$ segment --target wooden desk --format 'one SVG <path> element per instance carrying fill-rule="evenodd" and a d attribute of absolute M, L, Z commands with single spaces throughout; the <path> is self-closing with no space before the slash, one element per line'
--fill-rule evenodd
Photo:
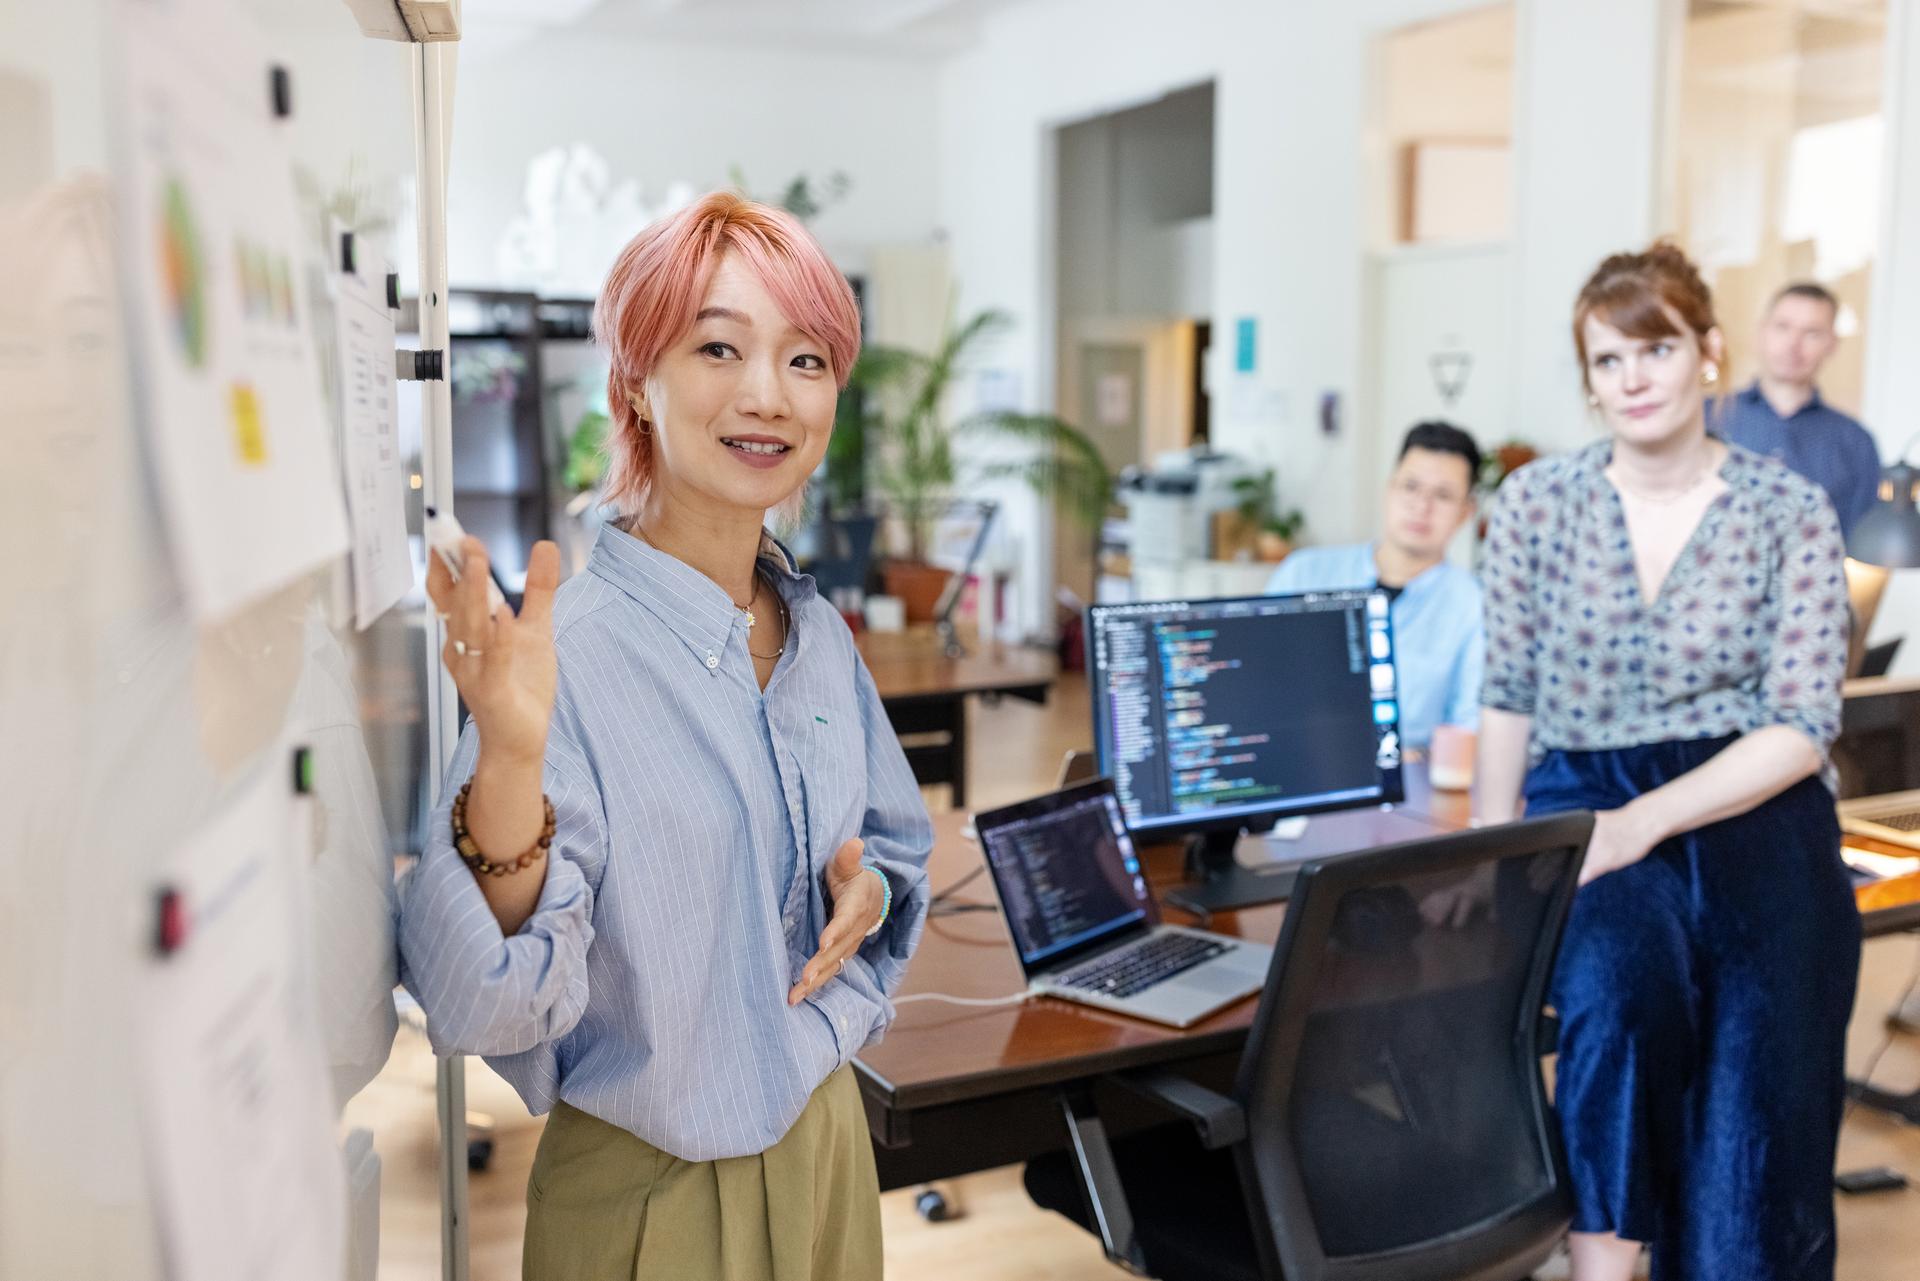
<path fill-rule="evenodd" d="M 1117 1070 L 1178 1064 L 1182 1073 L 1227 1088 L 1257 1002 L 1245 999 L 1182 1031 L 1056 999 L 1041 998 L 1018 1005 L 980 1008 L 933 1002 L 906 1003 L 883 1041 L 855 1060 L 883 1188 L 908 1186 L 1026 1160 L 1064 1144 L 1059 1095 Z M 1025 985 L 1004 919 L 997 909 L 931 918 L 901 991 L 985 998 L 1014 994 Z M 1359 849 L 1406 838 L 1406 824 L 1373 809 L 1315 816 L 1309 836 L 1317 847 Z M 1868 935 L 1920 927 L 1920 875 L 1863 888 L 1858 895 Z M 936 818 L 930 881 L 937 894 L 983 865 L 979 848 L 960 834 L 966 816 L 953 812 Z M 1458 830 L 1469 818 L 1465 794 L 1430 792 L 1421 767 L 1407 769 L 1408 802 L 1401 809 L 1427 818 L 1439 830 Z M 1277 904 L 1215 915 L 1208 928 L 1269 943 L 1277 939 L 1285 908 Z M 1157 892 L 1178 881 L 1182 867 L 1177 846 L 1143 847 L 1148 875 Z M 994 892 L 984 873 L 954 895 L 956 901 L 993 904 Z M 1129 1129 L 1124 1096 L 1114 1096 L 1113 1129 Z M 1191 916 L 1166 907 L 1167 921 L 1193 924 Z"/>
<path fill-rule="evenodd" d="M 1856 901 L 1861 909 L 1864 935 L 1869 938 L 1903 930 L 1920 930 L 1920 874 L 1913 874 L 1862 886 L 1856 890 Z M 1920 1088 L 1897 1094 L 1880 1089 L 1867 1082 L 1849 1079 L 1847 1087 L 1849 1097 L 1869 1107 L 1901 1117 L 1910 1124 L 1920 1125 Z M 1911 857 L 1916 852 L 1910 849 L 1849 834 L 1845 838 L 1847 843 L 1861 848 L 1904 857 Z"/>
<path fill-rule="evenodd" d="M 883 1188 L 905 1186 L 1020 1161 L 1057 1148 L 1064 1142 L 1057 1102 L 1060 1090 L 1121 1069 L 1178 1063 L 1197 1077 L 1226 1084 L 1241 1048 L 1257 1002 L 1245 999 L 1182 1031 L 1051 998 L 1013 1006 L 981 1008 L 930 1002 L 902 1005 L 894 1027 L 856 1060 Z M 1018 992 L 1025 983 L 1003 918 L 997 909 L 931 918 L 901 994 L 929 991 L 967 997 L 994 997 Z M 1311 825 L 1314 845 L 1355 849 L 1406 837 L 1406 825 L 1374 809 L 1316 816 Z M 929 875 L 936 894 L 982 865 L 979 848 L 961 836 L 964 814 L 938 816 Z M 1271 943 L 1280 931 L 1283 903 L 1213 915 L 1209 929 Z M 1429 796 L 1423 774 L 1408 781 L 1410 798 L 1440 829 L 1463 827 L 1468 814 L 1465 796 Z M 1181 878 L 1181 850 L 1175 845 L 1142 848 L 1150 883 L 1163 890 Z M 960 901 L 994 903 L 994 890 L 983 874 L 954 896 Z M 1167 907 L 1169 922 L 1195 923 L 1189 914 Z"/>
<path fill-rule="evenodd" d="M 1043 704 L 1059 670 L 1053 656 L 1040 649 L 974 642 L 960 658 L 948 658 L 932 628 L 918 628 L 902 633 L 861 633 L 855 639 L 917 779 L 922 784 L 948 783 L 956 810 L 966 805 L 966 699 L 969 695 L 1012 696 Z"/>

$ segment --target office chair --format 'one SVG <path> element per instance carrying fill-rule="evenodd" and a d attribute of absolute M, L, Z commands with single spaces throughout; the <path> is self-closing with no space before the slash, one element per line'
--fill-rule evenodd
<path fill-rule="evenodd" d="M 1031 1198 L 1097 1234 L 1113 1262 L 1164 1281 L 1441 1281 L 1517 1281 L 1545 1261 L 1568 1227 L 1571 1210 L 1563 1155 L 1540 1068 L 1543 999 L 1593 819 L 1578 813 L 1417 841 L 1309 864 L 1300 874 L 1230 1096 L 1158 1068 L 1116 1074 L 1092 1092 L 1062 1096 L 1070 1148 L 1030 1162 L 1024 1178 Z M 1115 1088 L 1143 1098 L 1181 1120 L 1110 1141 L 1097 1100 Z M 1448 899 L 1464 906 L 1441 925 L 1426 917 Z"/>

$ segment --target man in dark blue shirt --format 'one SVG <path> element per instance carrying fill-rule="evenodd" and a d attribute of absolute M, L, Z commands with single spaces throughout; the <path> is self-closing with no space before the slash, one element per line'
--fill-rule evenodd
<path fill-rule="evenodd" d="M 1874 440 L 1859 422 L 1825 404 L 1815 386 L 1819 370 L 1835 349 L 1838 301 L 1826 288 L 1810 282 L 1788 285 L 1773 298 L 1759 335 L 1759 375 L 1754 385 L 1716 406 L 1711 423 L 1728 442 L 1777 458 L 1827 491 L 1845 534 L 1876 500 L 1882 466 Z"/>

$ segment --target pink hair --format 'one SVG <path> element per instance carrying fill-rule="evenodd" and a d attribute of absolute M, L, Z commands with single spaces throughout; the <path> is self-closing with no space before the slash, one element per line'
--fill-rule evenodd
<path fill-rule="evenodd" d="M 808 231 L 788 212 L 724 191 L 715 191 L 677 213 L 644 228 L 620 251 L 594 308 L 593 332 L 610 357 L 607 501 L 628 515 L 638 508 L 650 484 L 654 461 L 651 423 L 642 422 L 629 397 L 641 391 L 663 352 L 690 329 L 716 266 L 726 253 L 735 253 L 754 272 L 789 322 L 827 347 L 827 361 L 837 384 L 844 388 L 860 348 L 860 315 L 850 286 Z"/>

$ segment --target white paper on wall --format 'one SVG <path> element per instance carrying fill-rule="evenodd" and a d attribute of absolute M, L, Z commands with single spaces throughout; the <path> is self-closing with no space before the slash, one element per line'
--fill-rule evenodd
<path fill-rule="evenodd" d="M 253 37 L 248 16 L 228 0 L 118 0 L 110 8 L 116 94 L 111 118 L 120 184 L 119 221 L 139 383 L 136 402 L 148 438 L 174 556 L 195 616 L 208 621 L 225 615 L 346 548 L 347 539 L 311 338 L 288 148 L 273 112 L 272 68 Z"/>
<path fill-rule="evenodd" d="M 291 769 L 273 768 L 271 763 L 220 813 L 176 849 L 161 867 L 177 927 L 170 949 L 162 950 L 159 894 L 155 898 L 154 956 L 142 974 L 139 1024 L 143 1126 L 169 1276 L 194 1281 L 338 1281 L 344 1263 L 343 1171 L 331 1131 L 332 1109 L 315 1017 L 301 862 L 309 858 L 307 802 L 292 792 Z"/>
<path fill-rule="evenodd" d="M 365 245 L 356 245 L 354 270 L 335 273 L 335 322 L 338 351 L 344 484 L 350 527 L 355 627 L 364 630 L 414 586 L 413 566 L 407 539 L 405 508 L 408 486 L 398 438 L 398 410 L 394 360 L 395 316 L 388 306 L 387 265 Z"/>

